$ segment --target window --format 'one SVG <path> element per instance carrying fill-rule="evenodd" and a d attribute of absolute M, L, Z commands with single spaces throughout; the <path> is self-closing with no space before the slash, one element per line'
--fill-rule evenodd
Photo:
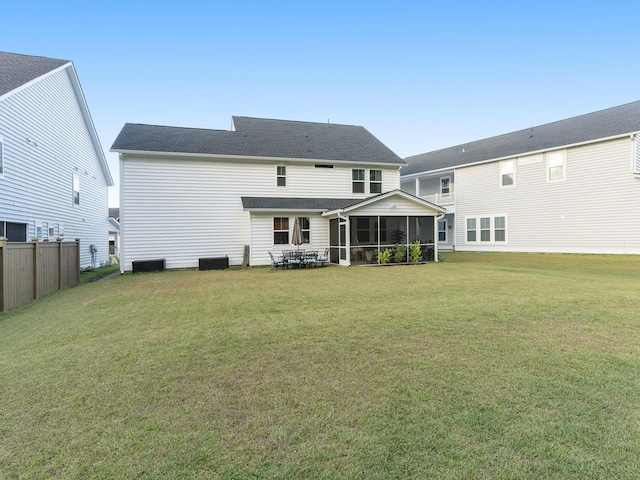
<path fill-rule="evenodd" d="M 466 218 L 466 237 L 467 243 L 474 243 L 478 242 L 487 243 L 506 243 L 507 239 L 507 217 L 504 215 L 490 216 L 476 218 L 472 217 Z M 480 234 L 477 233 L 477 227 L 479 227 Z"/>
<path fill-rule="evenodd" d="M 476 228 L 476 219 L 474 218 L 467 218 L 466 220 L 467 234 L 467 241 L 470 242 L 476 242 L 477 237 Z"/>
<path fill-rule="evenodd" d="M 370 170 L 370 194 L 378 193 L 382 193 L 382 170 Z"/>
<path fill-rule="evenodd" d="M 546 153 L 547 159 L 547 164 L 548 182 L 561 181 L 565 180 L 565 150 L 550 152 Z"/>
<path fill-rule="evenodd" d="M 489 217 L 481 217 L 480 220 L 480 241 L 485 242 L 489 242 L 491 239 L 491 228 L 490 224 L 491 218 Z"/>
<path fill-rule="evenodd" d="M 494 218 L 494 242 L 506 242 L 506 218 L 503 216 L 499 216 Z"/>
<path fill-rule="evenodd" d="M 26 242 L 27 230 L 27 225 L 18 223 L 6 222 L 0 222 L 0 237 L 6 238 L 8 242 Z"/>
<path fill-rule="evenodd" d="M 310 221 L 309 217 L 299 217 L 299 219 L 303 241 L 304 244 L 309 244 L 310 242 Z"/>
<path fill-rule="evenodd" d="M 451 192 L 451 177 L 442 177 L 440 180 L 440 192 L 442 196 L 449 195 Z"/>
<path fill-rule="evenodd" d="M 1 136 L 0 139 L 0 175 L 3 175 L 4 159 L 3 140 Z"/>
<path fill-rule="evenodd" d="M 80 181 L 79 177 L 75 173 L 73 176 L 73 204 L 75 205 L 79 205 L 80 203 Z"/>
<path fill-rule="evenodd" d="M 274 245 L 289 244 L 289 217 L 274 217 Z"/>
<path fill-rule="evenodd" d="M 286 185 L 286 166 L 277 166 L 277 186 L 280 187 L 285 187 Z"/>
<path fill-rule="evenodd" d="M 365 193 L 365 169 L 352 169 L 352 193 Z"/>
<path fill-rule="evenodd" d="M 445 219 L 438 221 L 438 241 L 441 242 L 447 242 L 447 235 L 448 221 Z"/>
<path fill-rule="evenodd" d="M 502 187 L 515 186 L 515 160 L 509 160 L 500 163 L 501 184 Z"/>

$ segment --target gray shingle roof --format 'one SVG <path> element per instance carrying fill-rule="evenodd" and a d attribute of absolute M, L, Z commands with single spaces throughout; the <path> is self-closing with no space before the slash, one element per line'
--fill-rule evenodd
<path fill-rule="evenodd" d="M 0 52 L 0 96 L 1 96 L 57 68 L 70 62 L 67 60 L 54 59 L 45 57 L 31 56 L 4 52 Z"/>
<path fill-rule="evenodd" d="M 329 211 L 344 208 L 362 202 L 362 199 L 338 199 L 316 198 L 293 198 L 271 197 L 242 197 L 243 208 L 251 210 L 259 209 L 272 210 L 294 210 L 317 211 Z"/>
<path fill-rule="evenodd" d="M 640 131 L 640 100 L 631 103 L 510 133 L 405 158 L 408 165 L 401 170 L 401 176 L 435 170 L 523 154 L 530 152 L 559 147 L 633 132 Z"/>
<path fill-rule="evenodd" d="M 111 149 L 115 151 L 134 151 L 203 154 L 214 154 L 236 156 L 307 159 L 312 160 L 347 161 L 404 165 L 404 161 L 383 144 L 363 127 L 346 125 L 263 119 L 246 117 L 233 117 L 235 130 L 231 131 L 133 124 L 127 123 L 116 139 Z"/>

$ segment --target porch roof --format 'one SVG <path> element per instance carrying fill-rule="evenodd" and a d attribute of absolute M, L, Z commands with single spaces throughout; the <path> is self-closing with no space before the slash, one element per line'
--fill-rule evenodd
<path fill-rule="evenodd" d="M 325 198 L 303 198 L 269 197 L 241 197 L 244 210 L 263 210 L 267 211 L 278 210 L 290 210 L 313 211 L 323 212 L 331 210 L 342 209 L 361 202 L 363 199 L 347 199 Z"/>

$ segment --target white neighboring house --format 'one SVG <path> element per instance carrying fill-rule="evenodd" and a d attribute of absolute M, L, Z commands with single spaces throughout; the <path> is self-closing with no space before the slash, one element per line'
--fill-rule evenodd
<path fill-rule="evenodd" d="M 364 248 L 376 254 L 401 233 L 403 243 L 420 238 L 425 247 L 433 247 L 436 218 L 445 211 L 441 207 L 400 191 L 400 169 L 406 163 L 361 126 L 357 126 L 239 117 L 233 117 L 231 131 L 130 124 L 124 126 L 111 150 L 120 154 L 121 190 L 120 194 L 121 270 L 131 271 L 133 261 L 165 259 L 167 268 L 197 267 L 201 258 L 228 256 L 230 265 L 242 265 L 245 245 L 250 247 L 249 265 L 269 265 L 269 252 L 279 255 L 281 251 L 299 248 L 291 244 L 295 218 L 300 218 L 304 240 L 301 249 L 323 251 L 330 246 L 331 261 L 344 265 L 366 260 Z"/>
<path fill-rule="evenodd" d="M 640 101 L 627 104 L 523 130 L 406 158 L 408 166 L 402 169 L 401 185 L 404 191 L 446 207 L 448 212 L 439 225 L 439 248 L 474 251 L 548 252 L 575 253 L 640 254 Z"/>
<path fill-rule="evenodd" d="M 24 242 L 36 238 L 41 242 L 63 238 L 68 241 L 80 239 L 81 251 L 80 262 L 82 268 L 98 265 L 109 260 L 108 243 L 107 190 L 113 181 L 74 67 L 71 61 L 0 52 L 0 190 L 0 236 L 6 237 L 9 242 Z"/>

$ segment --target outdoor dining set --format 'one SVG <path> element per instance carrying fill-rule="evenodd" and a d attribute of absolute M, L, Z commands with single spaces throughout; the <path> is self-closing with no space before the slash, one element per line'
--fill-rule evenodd
<path fill-rule="evenodd" d="M 282 251 L 282 255 L 274 255 L 271 251 L 270 253 L 272 267 L 285 269 L 292 268 L 306 268 L 322 266 L 329 262 L 328 254 L 330 253 L 328 247 L 323 253 L 313 250 L 294 250 Z"/>

